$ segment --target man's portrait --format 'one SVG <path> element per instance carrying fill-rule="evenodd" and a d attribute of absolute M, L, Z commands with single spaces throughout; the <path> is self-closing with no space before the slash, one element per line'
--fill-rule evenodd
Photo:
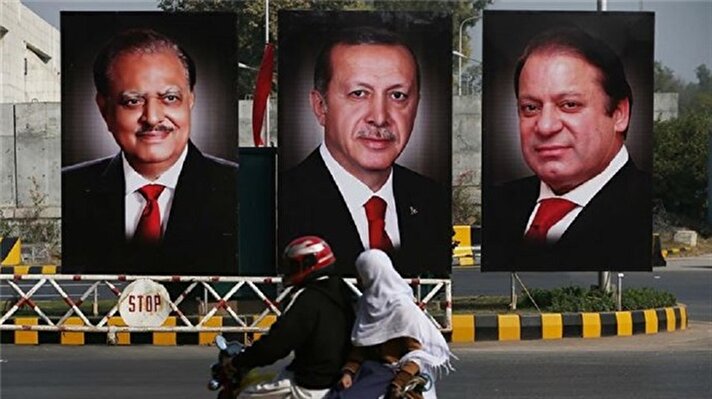
<path fill-rule="evenodd" d="M 498 12 L 485 14 L 483 112 L 483 197 L 483 270 L 539 271 L 544 270 L 650 270 L 652 248 L 651 175 L 653 17 L 648 13 L 541 13 Z M 505 37 L 498 37 L 511 26 L 526 26 L 527 32 L 517 32 L 523 38 L 504 50 Z"/>
<path fill-rule="evenodd" d="M 450 211 L 451 151 L 451 41 L 449 16 L 426 13 L 319 13 L 281 12 L 280 18 L 279 179 L 278 241 L 281 247 L 296 237 L 310 235 L 322 236 L 334 250 L 339 272 L 345 275 L 355 275 L 354 262 L 359 253 L 371 248 L 380 248 L 390 255 L 398 271 L 405 276 L 448 276 L 451 262 L 450 240 L 452 232 Z"/>
<path fill-rule="evenodd" d="M 62 13 L 63 62 L 62 121 L 62 273 L 169 275 L 233 275 L 238 273 L 237 109 L 234 98 L 236 83 L 233 65 L 236 58 L 235 16 L 230 14 L 172 15 L 153 13 Z M 84 36 L 92 27 L 99 33 L 89 39 Z M 210 24 L 212 32 L 202 28 Z"/>

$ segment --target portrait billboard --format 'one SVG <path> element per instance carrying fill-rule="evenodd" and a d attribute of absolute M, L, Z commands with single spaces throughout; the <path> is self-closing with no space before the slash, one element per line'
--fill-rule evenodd
<path fill-rule="evenodd" d="M 448 276 L 451 263 L 451 224 L 450 201 L 451 169 L 452 60 L 451 16 L 446 13 L 336 12 L 280 11 L 279 15 L 278 216 L 278 250 L 283 249 L 292 240 L 305 234 L 323 237 L 334 250 L 339 273 L 353 276 L 355 257 L 365 249 L 380 248 L 390 254 L 396 268 L 403 276 Z"/>
<path fill-rule="evenodd" d="M 483 216 L 482 271 L 563 271 L 650 270 L 652 246 L 651 187 L 652 155 L 654 14 L 641 12 L 563 12 L 485 11 L 483 33 Z"/>
<path fill-rule="evenodd" d="M 169 275 L 237 275 L 238 221 L 237 152 L 238 147 L 236 15 L 230 13 L 61 12 L 62 97 L 62 273 Z"/>

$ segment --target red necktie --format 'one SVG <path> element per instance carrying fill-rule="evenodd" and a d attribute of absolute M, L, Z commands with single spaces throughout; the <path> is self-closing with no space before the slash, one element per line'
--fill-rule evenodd
<path fill-rule="evenodd" d="M 525 240 L 536 243 L 542 244 L 546 242 L 547 233 L 551 227 L 563 218 L 567 214 L 577 206 L 575 203 L 564 199 L 556 198 L 550 198 L 542 200 L 529 229 L 525 235 Z"/>
<path fill-rule="evenodd" d="M 392 243 L 385 230 L 385 213 L 387 204 L 384 200 L 377 196 L 373 196 L 364 205 L 369 226 L 369 245 L 371 249 L 380 249 L 387 252 L 393 249 Z"/>
<path fill-rule="evenodd" d="M 157 244 L 161 238 L 161 226 L 159 205 L 157 200 L 164 188 L 164 185 L 152 184 L 141 187 L 138 191 L 146 200 L 146 205 L 143 210 L 134 236 L 135 241 L 145 244 Z"/>

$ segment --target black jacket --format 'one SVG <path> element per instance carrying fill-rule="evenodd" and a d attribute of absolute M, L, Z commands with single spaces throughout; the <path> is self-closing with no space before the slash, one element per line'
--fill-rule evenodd
<path fill-rule="evenodd" d="M 557 243 L 549 246 L 529 246 L 522 239 L 528 219 L 536 203 L 539 193 L 540 181 L 534 176 L 508 183 L 493 192 L 493 196 L 485 199 L 487 206 L 483 215 L 482 271 L 598 271 L 612 270 L 651 271 L 652 235 L 651 194 L 651 175 L 640 171 L 630 159 L 592 199 L 562 236 Z"/>
<path fill-rule="evenodd" d="M 187 156 L 178 180 L 167 227 L 160 247 L 145 251 L 125 239 L 125 186 L 121 155 L 68 167 L 62 171 L 62 272 L 67 273 L 82 273 L 180 275 L 237 275 L 238 212 L 237 199 L 237 164 L 203 154 L 189 141 Z"/>
<path fill-rule="evenodd" d="M 294 372 L 296 381 L 299 386 L 309 389 L 324 389 L 332 387 L 341 376 L 340 368 L 344 365 L 350 345 L 350 334 L 354 319 L 351 291 L 340 278 L 331 277 L 307 283 L 303 288 L 298 290 L 287 308 L 272 326 L 269 332 L 232 360 L 236 367 L 251 368 L 269 365 L 287 356 L 294 350 L 294 358 L 288 369 Z"/>
<path fill-rule="evenodd" d="M 279 176 L 278 248 L 283 248 L 293 239 L 306 235 L 317 235 L 328 242 L 338 260 L 337 271 L 344 276 L 356 276 L 354 264 L 358 255 L 365 250 L 345 201 L 317 149 L 296 167 Z M 449 191 L 434 181 L 396 164 L 393 168 L 393 186 L 400 236 L 400 247 L 389 254 L 397 271 L 404 277 L 447 277 L 450 271 L 452 230 Z"/>

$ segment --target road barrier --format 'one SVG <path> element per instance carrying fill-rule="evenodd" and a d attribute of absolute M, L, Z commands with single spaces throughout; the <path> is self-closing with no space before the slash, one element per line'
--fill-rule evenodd
<path fill-rule="evenodd" d="M 666 257 L 673 254 L 679 254 L 679 253 L 691 251 L 691 247 L 677 247 L 675 248 L 671 248 L 663 249 L 661 252 L 663 257 Z"/>
<path fill-rule="evenodd" d="M 480 231 L 480 226 L 462 225 L 454 225 L 453 228 L 454 232 L 453 241 L 453 266 L 473 266 L 477 264 L 477 259 L 479 256 L 481 246 Z"/>
<path fill-rule="evenodd" d="M 452 342 L 506 341 L 519 340 L 577 338 L 595 338 L 607 336 L 630 336 L 636 334 L 652 334 L 686 329 L 688 324 L 687 311 L 685 305 L 656 309 L 612 312 L 548 313 L 525 315 L 515 314 L 453 315 L 453 325 Z"/>
<path fill-rule="evenodd" d="M 28 265 L 23 262 L 22 257 L 22 246 L 21 239 L 14 237 L 0 237 L 0 274 L 10 274 L 14 275 L 29 274 L 57 274 L 59 271 L 59 266 L 53 264 L 33 265 Z"/>
<path fill-rule="evenodd" d="M 59 266 L 51 264 L 44 265 L 24 265 L 4 266 L 0 267 L 0 274 L 21 275 L 30 274 L 34 274 L 53 275 L 59 273 Z"/>
<path fill-rule="evenodd" d="M 21 240 L 16 237 L 4 237 L 0 236 L 0 266 L 13 266 L 21 264 Z"/>
<path fill-rule="evenodd" d="M 281 315 L 280 304 L 287 299 L 292 287 L 276 290 L 283 283 L 280 277 L 137 276 L 111 275 L 60 275 L 51 276 L 35 275 L 0 275 L 0 284 L 7 284 L 18 296 L 3 312 L 0 322 L 0 331 L 3 343 L 34 344 L 49 342 L 71 344 L 106 342 L 119 344 L 140 343 L 167 344 L 190 343 L 209 344 L 217 333 L 241 335 L 248 338 L 267 332 L 272 322 Z M 160 326 L 130 326 L 118 315 L 120 306 L 125 306 L 127 299 L 121 300 L 123 292 L 117 283 L 131 283 L 139 280 L 148 280 L 155 283 L 183 283 L 188 286 L 176 297 L 167 299 L 171 314 Z M 449 334 L 452 330 L 452 285 L 449 279 L 416 279 L 406 279 L 414 289 L 419 305 L 434 324 L 444 333 Z M 100 287 L 107 286 L 117 301 L 109 311 L 98 317 L 87 317 L 81 306 L 92 299 Z M 60 317 L 49 317 L 40 302 L 33 301 L 33 297 L 41 288 L 52 288 L 63 300 L 66 305 L 66 312 Z M 185 315 L 180 306 L 197 287 L 201 287 L 213 302 L 202 315 L 195 317 Z M 80 296 L 71 297 L 62 286 L 79 281 L 91 283 Z M 238 314 L 239 302 L 248 300 L 253 304 L 257 303 L 258 313 Z M 429 313 L 428 304 L 432 302 L 442 304 L 444 313 L 437 318 Z M 13 317 L 21 308 L 30 308 L 36 316 Z M 355 294 L 360 295 L 355 279 L 343 279 Z M 267 296 L 265 286 L 278 293 L 274 299 Z M 23 290 L 19 282 L 32 282 L 31 286 Z"/>

